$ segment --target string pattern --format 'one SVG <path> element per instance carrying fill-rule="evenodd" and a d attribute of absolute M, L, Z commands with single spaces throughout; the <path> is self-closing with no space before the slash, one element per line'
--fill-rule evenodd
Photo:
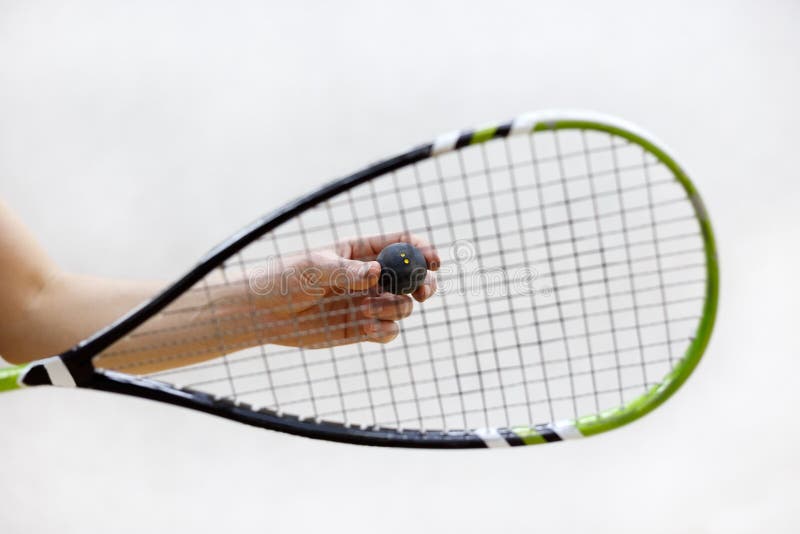
<path fill-rule="evenodd" d="M 580 417 L 622 405 L 658 384 L 683 356 L 701 317 L 707 283 L 702 232 L 688 194 L 666 166 L 641 146 L 604 132 L 575 129 L 501 138 L 435 156 L 361 184 L 307 211 L 244 248 L 161 313 L 97 358 L 98 367 L 141 375 L 299 417 L 370 426 L 440 430 L 527 425 Z M 264 272 L 280 274 L 294 257 L 310 257 L 338 242 L 397 232 L 420 236 L 435 246 L 441 260 L 437 292 L 399 323 L 399 335 L 387 344 L 365 341 L 358 305 L 371 289 L 325 295 L 310 306 L 290 290 L 280 299 L 265 298 L 261 286 Z"/>

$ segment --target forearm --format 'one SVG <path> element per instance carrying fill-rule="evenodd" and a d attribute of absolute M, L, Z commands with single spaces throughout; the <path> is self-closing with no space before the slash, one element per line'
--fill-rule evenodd
<path fill-rule="evenodd" d="M 230 288 L 221 287 L 208 292 L 197 290 L 188 292 L 167 308 L 164 313 L 155 315 L 143 325 L 99 355 L 95 363 L 104 368 L 126 370 L 135 374 L 155 371 L 202 361 L 257 343 L 253 326 L 248 319 L 248 302 L 239 294 L 231 299 Z M 13 363 L 21 363 L 62 352 L 119 318 L 141 303 L 155 295 L 161 287 L 160 283 L 105 279 L 55 272 L 26 305 L 21 307 L 16 320 L 4 329 L 6 334 L 2 344 L 3 357 Z"/>
<path fill-rule="evenodd" d="M 243 289 L 247 285 L 243 282 L 229 285 L 199 286 L 183 294 L 160 313 L 150 318 L 143 324 L 111 346 L 97 357 L 95 364 L 102 368 L 122 371 L 133 374 L 143 374 L 197 363 L 251 346 L 262 344 L 260 326 L 253 321 L 258 314 L 253 308 L 252 302 Z"/>
<path fill-rule="evenodd" d="M 154 294 L 161 284 L 149 282 L 138 282 L 102 279 L 64 273 L 52 268 L 37 286 L 25 291 L 17 299 L 14 312 L 7 314 L 9 318 L 1 332 L 0 351 L 4 359 L 14 363 L 20 363 L 62 352 L 119 317 Z"/>
<path fill-rule="evenodd" d="M 96 279 L 64 273 L 48 256 L 19 218 L 0 201 L 0 355 L 12 363 L 22 363 L 61 352 L 113 320 L 157 291 L 159 284 Z"/>
<path fill-rule="evenodd" d="M 23 363 L 62 352 L 119 318 L 139 304 L 152 297 L 163 287 L 163 283 L 106 279 L 63 273 L 47 255 L 18 217 L 0 201 L 0 356 L 11 363 Z M 221 286 L 210 292 L 189 292 L 172 305 L 172 309 L 183 307 L 195 312 L 156 315 L 141 329 L 112 346 L 118 353 L 116 359 L 104 362 L 120 367 L 152 361 L 158 363 L 144 366 L 140 370 L 150 370 L 189 363 L 221 354 L 224 346 L 217 338 L 216 322 L 202 317 L 214 309 L 213 302 L 226 301 L 226 288 Z M 230 306 L 220 306 L 218 312 L 230 313 Z"/>

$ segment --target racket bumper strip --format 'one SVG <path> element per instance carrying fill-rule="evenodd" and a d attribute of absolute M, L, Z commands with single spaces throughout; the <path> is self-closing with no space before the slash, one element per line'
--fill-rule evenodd
<path fill-rule="evenodd" d="M 491 428 L 484 428 L 482 429 L 477 429 L 473 432 L 480 437 L 488 448 L 506 448 L 511 446 L 505 435 L 502 434 L 499 429 Z"/>
<path fill-rule="evenodd" d="M 511 135 L 515 135 L 528 133 L 532 131 L 539 120 L 538 114 L 533 113 L 527 113 L 516 118 L 511 122 L 510 133 Z"/>
<path fill-rule="evenodd" d="M 454 150 L 461 136 L 461 131 L 452 131 L 438 136 L 432 144 L 431 155 L 433 156 Z"/>
<path fill-rule="evenodd" d="M 566 421 L 559 421 L 548 426 L 558 435 L 561 440 L 569 440 L 582 438 L 583 434 L 579 430 L 572 421 L 564 420 Z"/>
<path fill-rule="evenodd" d="M 575 439 L 584 437 L 577 427 L 574 421 L 566 420 L 550 424 L 538 425 L 534 427 L 514 427 L 509 431 L 520 444 L 530 445 Z M 517 445 L 511 438 L 507 438 L 512 445 Z"/>
<path fill-rule="evenodd" d="M 512 132 L 513 126 L 513 122 L 508 122 L 498 125 L 492 125 L 474 130 L 458 131 L 451 132 L 441 135 L 435 139 L 431 146 L 431 155 L 433 156 L 468 146 L 474 144 L 479 144 L 495 138 L 506 137 Z"/>
<path fill-rule="evenodd" d="M 367 427 L 310 419 L 304 419 L 266 409 L 256 411 L 248 404 L 235 402 L 227 398 L 218 398 L 203 392 L 176 388 L 166 383 L 110 371 L 96 371 L 87 385 L 91 389 L 129 395 L 185 407 L 253 426 L 311 438 L 355 444 L 396 447 L 449 449 L 468 448 L 483 448 L 487 446 L 484 440 L 476 433 L 463 431 L 438 431 L 400 430 L 376 427 Z M 511 445 L 525 444 L 510 431 L 500 429 L 501 436 Z"/>
<path fill-rule="evenodd" d="M 561 436 L 549 425 L 544 425 L 540 426 L 536 426 L 536 430 L 545 442 L 554 442 L 562 440 Z"/>

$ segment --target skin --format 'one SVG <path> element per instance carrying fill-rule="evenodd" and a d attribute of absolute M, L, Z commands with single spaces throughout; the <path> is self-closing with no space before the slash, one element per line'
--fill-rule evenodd
<path fill-rule="evenodd" d="M 277 259 L 269 264 L 250 266 L 237 277 L 219 270 L 94 359 L 95 366 L 138 374 L 145 374 L 196 363 L 250 347 L 272 344 L 313 349 L 358 342 L 388 343 L 399 334 L 399 321 L 412 313 L 414 300 L 422 303 L 436 291 L 435 271 L 441 262 L 435 250 L 421 236 L 399 233 L 343 241 L 326 248 Z M 12 363 L 23 363 L 62 352 L 115 320 L 163 289 L 164 283 L 103 279 L 64 272 L 50 259 L 21 221 L 0 201 L 0 356 Z M 430 270 L 424 283 L 410 296 L 381 293 L 377 286 L 381 267 L 374 259 L 385 245 L 402 241 L 413 244 L 423 252 Z"/>

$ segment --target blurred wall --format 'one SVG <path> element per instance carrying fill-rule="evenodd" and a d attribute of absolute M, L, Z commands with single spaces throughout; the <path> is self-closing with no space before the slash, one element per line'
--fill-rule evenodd
<path fill-rule="evenodd" d="M 626 428 L 588 440 L 497 453 L 384 450 L 317 442 L 254 429 L 176 408 L 91 392 L 32 390 L 1 396 L 0 530 L 4 533 L 167 532 L 483 532 L 505 530 L 593 533 L 786 533 L 800 530 L 794 509 L 800 492 L 800 428 L 792 417 L 800 399 L 796 312 L 800 183 L 797 168 L 800 79 L 800 4 L 794 1 L 738 2 L 425 2 L 154 2 L 90 1 L 79 3 L 0 0 L 0 192 L 65 269 L 107 276 L 170 279 L 190 266 L 200 254 L 253 218 L 327 181 L 441 132 L 548 107 L 581 107 L 619 115 L 644 126 L 668 143 L 696 181 L 707 202 L 719 239 L 723 289 L 717 329 L 704 361 L 682 391 L 657 412 Z"/>

